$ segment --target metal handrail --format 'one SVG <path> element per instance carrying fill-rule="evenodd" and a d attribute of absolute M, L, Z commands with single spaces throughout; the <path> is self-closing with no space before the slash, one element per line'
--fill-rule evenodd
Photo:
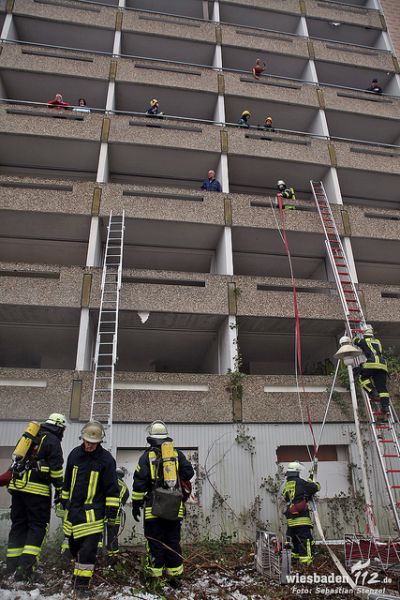
<path fill-rule="evenodd" d="M 276 133 L 294 135 L 327 141 L 332 140 L 341 141 L 376 147 L 400 150 L 400 145 L 377 142 L 332 136 L 301 131 L 274 127 L 272 132 L 260 125 L 251 125 L 244 127 L 238 124 L 225 121 L 219 121 L 174 115 L 164 113 L 160 122 L 165 121 L 172 120 L 191 123 L 196 123 L 221 127 L 235 128 L 240 130 L 269 133 L 273 134 Z M 151 116 L 144 112 L 132 111 L 113 109 L 114 110 L 94 108 L 87 106 L 91 113 L 96 113 L 108 116 L 129 116 L 143 118 L 147 119 L 155 125 L 157 124 L 157 117 Z M 5 98 L 0 98 L 0 103 L 12 105 L 13 104 L 47 108 L 52 109 L 47 102 L 42 102 Z M 66 111 L 73 111 L 74 108 L 82 108 L 78 106 L 71 105 L 63 109 Z"/>

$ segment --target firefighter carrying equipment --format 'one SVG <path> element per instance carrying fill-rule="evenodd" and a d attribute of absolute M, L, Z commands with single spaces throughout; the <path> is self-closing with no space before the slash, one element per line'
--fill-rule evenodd
<path fill-rule="evenodd" d="M 81 439 L 91 443 L 101 443 L 105 436 L 105 431 L 103 425 L 98 421 L 93 420 L 84 425 L 81 431 Z"/>
<path fill-rule="evenodd" d="M 164 482 L 168 488 L 172 488 L 176 487 L 178 479 L 177 468 L 174 446 L 172 441 L 165 441 L 161 446 L 161 454 L 163 470 L 163 476 Z"/>
<path fill-rule="evenodd" d="M 32 443 L 35 439 L 39 432 L 40 427 L 39 423 L 35 421 L 31 421 L 26 428 L 16 446 L 13 452 L 12 457 L 13 462 L 25 458 L 32 445 Z"/>
<path fill-rule="evenodd" d="M 163 442 L 161 446 L 161 457 L 159 457 L 156 467 L 156 473 L 153 490 L 152 514 L 157 517 L 172 521 L 178 519 L 180 509 L 182 505 L 182 498 L 183 498 L 177 466 L 177 455 L 172 440 Z M 162 464 L 162 473 L 160 473 L 160 468 Z"/>
<path fill-rule="evenodd" d="M 106 518 L 115 519 L 120 505 L 119 490 L 115 461 L 110 453 L 99 444 L 93 452 L 86 452 L 83 444 L 71 451 L 68 458 L 62 495 L 62 500 L 65 507 L 65 512 L 63 528 L 65 535 L 76 539 L 93 534 L 102 533 Z"/>

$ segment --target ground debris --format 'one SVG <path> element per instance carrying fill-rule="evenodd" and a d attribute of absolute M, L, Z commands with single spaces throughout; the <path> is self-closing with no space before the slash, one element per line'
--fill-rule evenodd
<path fill-rule="evenodd" d="M 184 548 L 185 562 L 185 576 L 179 589 L 173 589 L 165 580 L 147 590 L 142 576 L 143 550 L 134 548 L 124 549 L 120 556 L 111 563 L 105 555 L 100 556 L 93 580 L 94 600 L 200 600 L 215 599 L 238 600 L 296 600 L 300 597 L 315 600 L 344 600 L 355 597 L 342 590 L 335 594 L 335 585 L 298 584 L 282 586 L 277 582 L 262 576 L 255 570 L 253 549 L 250 544 L 218 545 L 212 543 L 205 542 Z M 37 572 L 36 581 L 31 584 L 16 583 L 12 578 L 4 576 L 0 580 L 0 600 L 73 600 L 72 579 L 72 562 L 45 556 Z M 336 573 L 326 552 L 321 552 L 316 558 L 314 566 L 304 571 L 303 575 L 315 573 L 322 575 Z M 389 593 L 396 594 L 397 584 L 394 580 Z M 320 591 L 324 588 L 329 591 L 324 593 Z"/>

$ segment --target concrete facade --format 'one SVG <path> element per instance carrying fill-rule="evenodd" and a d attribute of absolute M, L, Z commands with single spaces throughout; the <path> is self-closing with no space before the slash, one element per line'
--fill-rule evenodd
<path fill-rule="evenodd" d="M 293 446 L 293 458 L 303 455 L 313 439 L 302 422 L 307 411 L 318 428 L 324 417 L 334 354 L 343 331 L 343 313 L 326 253 L 322 229 L 311 194 L 310 179 L 324 182 L 368 320 L 372 321 L 385 346 L 400 353 L 400 153 L 398 35 L 399 19 L 392 0 L 349 0 L 345 3 L 322 0 L 261 0 L 193 0 L 170 14 L 161 0 L 156 11 L 132 7 L 129 1 L 69 4 L 17 0 L 0 3 L 0 92 L 3 100 L 0 110 L 0 436 L 4 448 L 14 445 L 12 435 L 31 419 L 41 420 L 54 410 L 66 413 L 72 424 L 65 450 L 72 449 L 81 425 L 90 414 L 94 346 L 99 313 L 101 270 L 109 213 L 126 215 L 114 419 L 116 423 L 113 449 L 118 459 L 143 447 L 145 423 L 160 417 L 173 425 L 176 442 L 198 453 L 198 473 L 201 479 L 210 446 L 225 452 L 228 438 L 259 460 L 257 477 L 275 475 L 281 447 Z M 334 448 L 337 458 L 322 475 L 328 497 L 345 489 L 351 499 L 360 490 L 358 465 L 349 486 L 345 483 L 349 465 L 359 464 L 352 438 L 353 422 L 347 390 L 338 382 L 327 420 L 329 432 L 321 444 Z M 296 190 L 296 209 L 283 213 L 296 281 L 301 321 L 304 388 L 299 404 L 295 374 L 293 288 L 288 261 L 281 237 L 282 218 L 276 206 L 276 180 L 283 179 Z M 224 495 L 234 496 L 238 514 L 257 499 L 235 483 L 231 467 L 220 473 Z M 92 112 L 50 109 L 46 104 L 59 91 L 73 107 L 83 96 Z M 224 192 L 210 193 L 200 189 L 209 169 L 215 170 Z M 212 494 L 205 480 L 199 497 L 206 518 L 212 511 Z M 145 117 L 151 98 L 158 98 L 163 119 Z M 250 70 L 258 56 L 266 61 L 266 71 L 257 81 Z M 273 501 L 266 496 L 261 518 L 273 522 Z M 251 112 L 250 128 L 237 128 L 237 122 L 243 109 Z M 382 96 L 365 91 L 376 76 L 383 88 Z M 262 129 L 266 115 L 273 116 L 274 131 Z M 373 490 L 376 505 L 381 501 L 378 483 Z M 390 523 L 382 517 L 382 532 L 390 532 Z M 140 310 L 151 313 L 144 324 L 139 317 Z M 236 524 L 244 540 L 249 527 Z M 218 426 L 227 438 L 219 442 Z"/>

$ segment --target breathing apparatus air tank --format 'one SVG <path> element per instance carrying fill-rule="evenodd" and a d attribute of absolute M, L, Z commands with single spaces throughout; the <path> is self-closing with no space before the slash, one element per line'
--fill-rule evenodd
<path fill-rule="evenodd" d="M 33 441 L 39 432 L 40 427 L 39 423 L 35 421 L 31 421 L 26 428 L 16 446 L 13 452 L 12 457 L 13 463 L 18 462 L 25 458 L 27 454 L 31 447 Z"/>
<path fill-rule="evenodd" d="M 177 465 L 175 451 L 174 446 L 172 441 L 167 441 L 162 443 L 161 447 L 161 451 L 163 468 L 163 474 L 164 482 L 167 487 L 172 488 L 176 487 L 177 481 Z"/>

